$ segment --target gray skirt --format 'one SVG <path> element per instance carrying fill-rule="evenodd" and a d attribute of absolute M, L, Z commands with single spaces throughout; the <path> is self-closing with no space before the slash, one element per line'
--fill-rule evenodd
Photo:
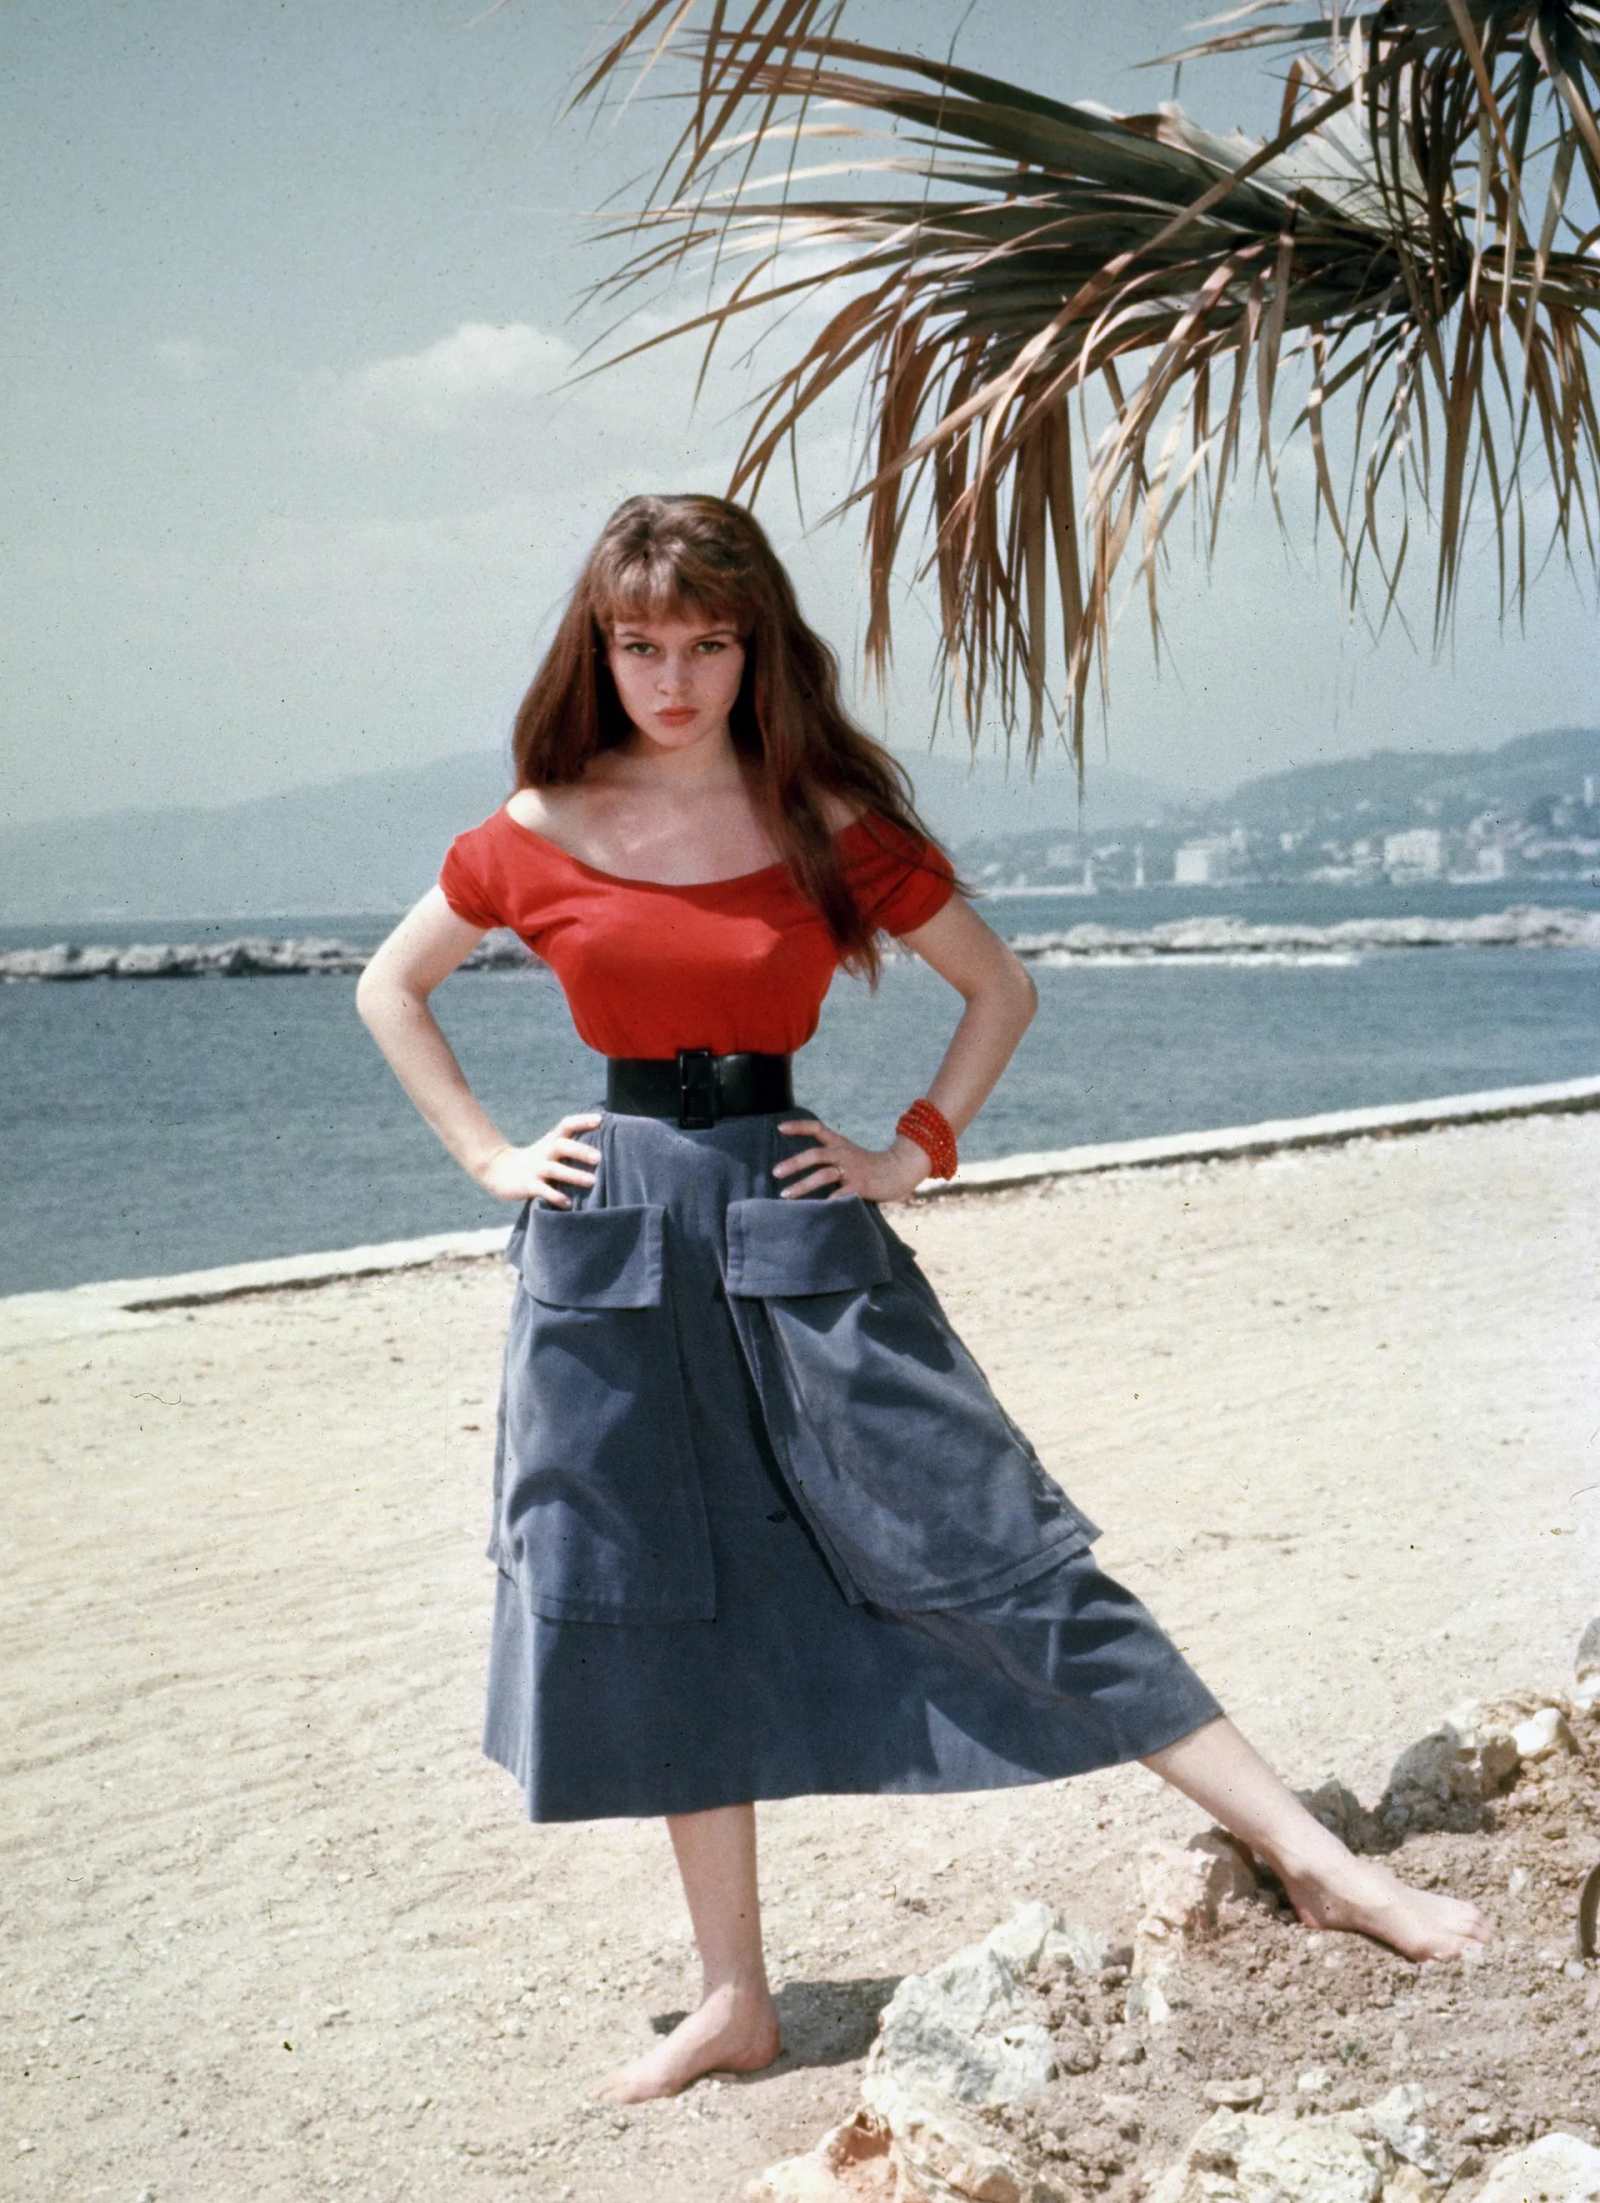
<path fill-rule="evenodd" d="M 519 1781 L 536 1821 L 656 1815 L 801 1794 L 946 1792 L 1047 1780 L 1150 1754 L 1217 1716 L 1218 1704 L 1139 1601 L 1100 1570 L 1088 1550 L 1096 1528 L 1055 1485 L 957 1337 L 913 1254 L 876 1207 L 857 1199 L 780 1201 L 772 1164 L 808 1141 L 776 1130 L 797 1108 L 693 1129 L 609 1112 L 591 1138 L 603 1162 L 567 1212 L 535 1203 L 522 1213 L 507 1252 L 517 1269 L 500 1408 L 490 1555 L 498 1568 L 483 1749 Z"/>

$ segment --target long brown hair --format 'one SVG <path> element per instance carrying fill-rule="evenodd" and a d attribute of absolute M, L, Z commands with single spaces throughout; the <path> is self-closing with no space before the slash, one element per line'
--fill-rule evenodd
<path fill-rule="evenodd" d="M 877 940 L 850 891 L 820 800 L 826 793 L 860 804 L 886 846 L 897 847 L 895 832 L 933 839 L 915 810 L 910 779 L 895 757 L 851 721 L 840 702 L 838 660 L 804 620 L 787 575 L 752 514 L 731 501 L 707 495 L 633 496 L 614 511 L 585 562 L 560 626 L 516 716 L 512 750 L 518 788 L 576 782 L 593 756 L 624 741 L 634 731 L 617 694 L 607 658 L 608 633 L 620 620 L 694 615 L 736 626 L 745 644 L 745 670 L 728 725 L 736 750 L 760 762 L 761 813 L 800 890 L 817 906 L 847 967 L 876 982 L 880 961 Z"/>

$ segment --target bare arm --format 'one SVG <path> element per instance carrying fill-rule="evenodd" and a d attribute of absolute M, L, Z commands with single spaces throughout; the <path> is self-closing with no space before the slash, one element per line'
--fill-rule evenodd
<path fill-rule="evenodd" d="M 929 922 L 904 937 L 905 942 L 962 996 L 966 1005 L 927 1093 L 959 1137 L 988 1097 L 1036 1012 L 1038 991 L 1025 966 L 964 898 L 956 893 Z M 774 1176 L 796 1180 L 782 1189 L 786 1198 L 825 1188 L 882 1202 L 906 1198 L 928 1174 L 928 1157 L 922 1148 L 899 1133 L 885 1151 L 864 1150 L 813 1120 L 793 1120 L 782 1129 L 818 1132 L 819 1144 L 775 1165 Z"/>
<path fill-rule="evenodd" d="M 958 1137 L 978 1114 L 1037 1012 L 1037 985 L 1017 955 L 958 893 L 922 927 L 904 937 L 906 943 L 962 996 L 966 1006 L 926 1095 L 947 1118 Z"/>
<path fill-rule="evenodd" d="M 406 915 L 369 962 L 356 989 L 358 1011 L 414 1104 L 457 1162 L 485 1190 L 508 1201 L 538 1196 L 562 1207 L 571 1203 L 558 1184 L 592 1184 L 593 1170 L 574 1166 L 599 1163 L 598 1151 L 571 1136 L 600 1122 L 598 1111 L 565 1116 L 552 1131 L 528 1147 L 517 1147 L 504 1137 L 474 1094 L 429 1006 L 429 996 L 483 937 L 483 931 L 454 915 L 439 888 L 433 888 Z"/>

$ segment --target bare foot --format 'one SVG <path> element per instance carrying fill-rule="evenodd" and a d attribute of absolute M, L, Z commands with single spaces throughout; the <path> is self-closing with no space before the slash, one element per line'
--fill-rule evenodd
<path fill-rule="evenodd" d="M 656 2048 L 612 2072 L 589 2093 L 595 2099 L 617 2103 L 633 2103 L 673 2095 L 707 2074 L 720 2071 L 753 2072 L 770 2064 L 782 2049 L 778 2016 L 769 1992 L 727 1984 L 709 1991 L 698 2010 L 683 2020 Z"/>
<path fill-rule="evenodd" d="M 1472 1903 L 1423 1891 L 1402 1882 L 1389 1868 L 1367 1858 L 1347 1854 L 1333 1866 L 1297 1874 L 1279 1870 L 1300 1921 L 1308 1927 L 1365 1934 L 1415 1961 L 1459 1957 L 1471 1943 L 1492 1940 L 1491 1927 Z"/>

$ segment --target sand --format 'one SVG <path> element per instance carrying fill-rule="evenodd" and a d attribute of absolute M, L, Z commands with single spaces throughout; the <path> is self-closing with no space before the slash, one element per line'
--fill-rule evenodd
<path fill-rule="evenodd" d="M 772 2073 L 627 2113 L 585 2105 L 586 2083 L 694 1996 L 693 1949 L 659 1823 L 529 1828 L 513 1785 L 476 1748 L 491 1580 L 483 1558 L 497 1362 L 510 1276 L 488 1260 L 174 1311 L 139 1331 L 23 1347 L 0 1358 L 6 1483 L 3 1953 L 0 2004 L 9 2075 L 0 2122 L 0 2192 L 22 2199 L 556 2198 L 718 2200 L 849 2109 L 876 2012 L 891 1987 L 1035 1896 L 1106 1925 L 1129 1913 L 1137 1842 L 1199 1822 L 1140 1768 L 975 1798 L 787 1802 L 761 1811 L 769 1940 L 791 2047 Z M 1235 1715 L 1296 1783 L 1336 1774 L 1370 1799 L 1398 1750 L 1461 1698 L 1565 1681 L 1578 1632 L 1600 1603 L 1600 1384 L 1593 1312 L 1600 1257 L 1600 1116 L 1538 1118 L 1247 1161 L 1118 1174 L 934 1202 L 897 1215 L 1009 1407 L 1105 1531 L 1102 1559 L 1147 1597 Z"/>

